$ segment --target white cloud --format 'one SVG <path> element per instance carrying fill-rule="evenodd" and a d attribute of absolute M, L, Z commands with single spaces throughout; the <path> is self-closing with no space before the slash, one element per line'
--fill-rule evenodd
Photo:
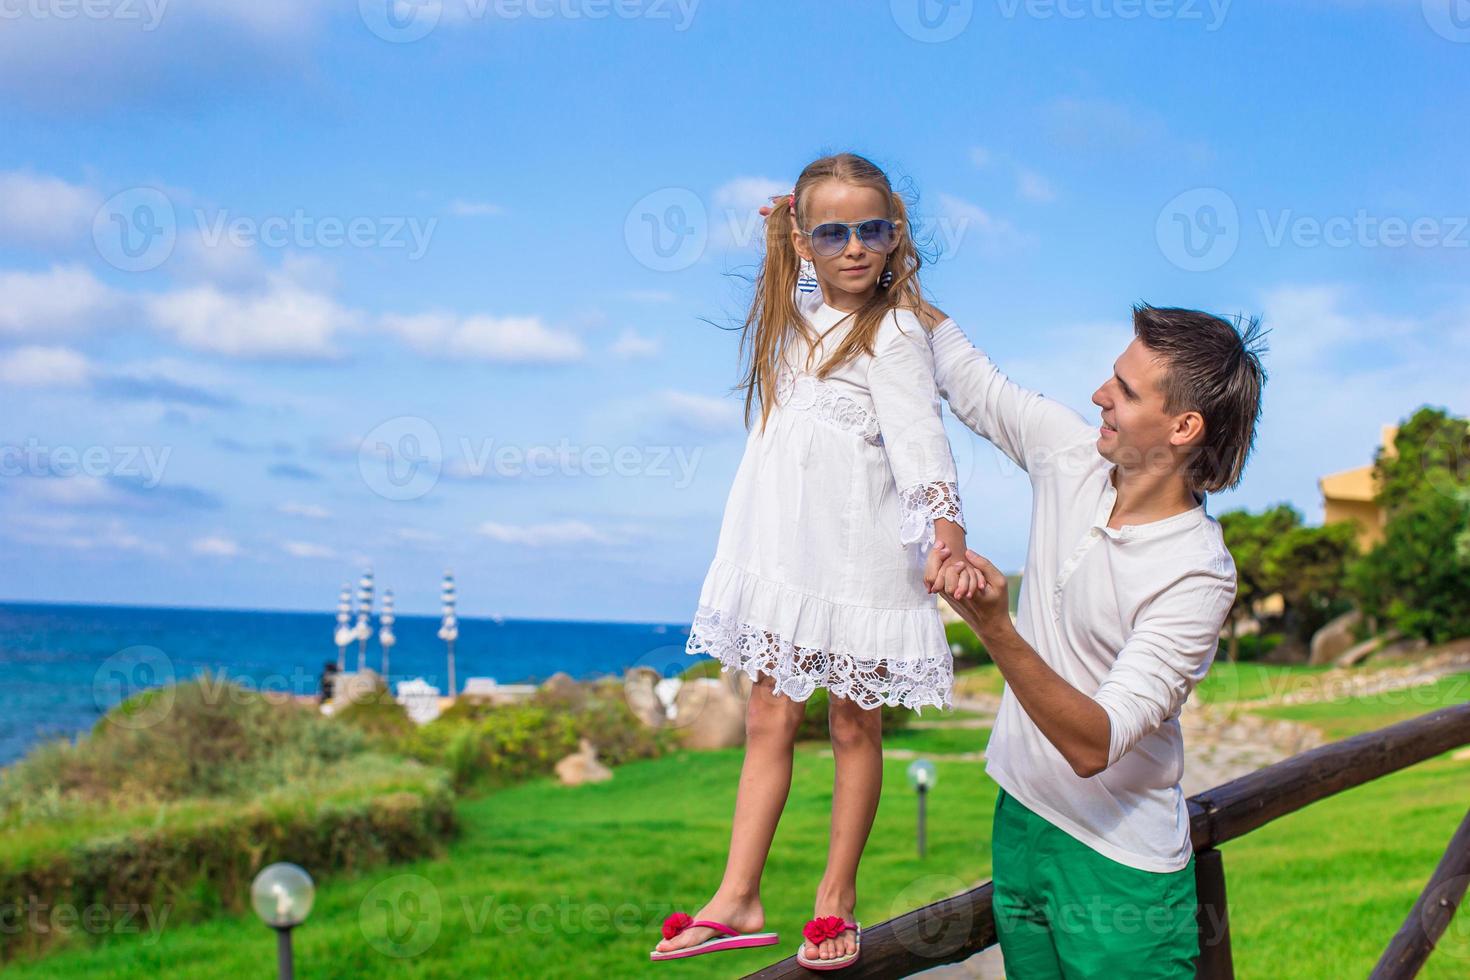
<path fill-rule="evenodd" d="M 0 172 L 0 243 L 56 249 L 74 249 L 89 241 L 91 222 L 101 202 L 101 195 L 89 188 L 69 183 L 56 177 L 20 171 Z"/>
<path fill-rule="evenodd" d="M 94 325 L 100 318 L 116 311 L 120 305 L 120 298 L 89 271 L 79 265 L 55 266 L 44 272 L 0 271 L 0 334 L 18 335 L 80 329 Z"/>
<path fill-rule="evenodd" d="M 48 535 L 45 542 L 49 546 L 58 546 L 80 551 L 110 550 L 161 555 L 167 551 L 163 547 L 134 533 L 120 521 L 112 520 L 89 533 L 68 533 Z"/>
<path fill-rule="evenodd" d="M 672 420 L 688 428 L 703 432 L 724 433 L 738 429 L 743 425 L 742 406 L 731 400 L 673 390 L 669 390 L 658 395 L 658 403 L 666 415 Z"/>
<path fill-rule="evenodd" d="M 936 221 L 936 240 L 942 259 L 954 258 L 972 244 L 991 254 L 1002 253 L 1034 244 L 1033 237 L 1020 232 L 1010 220 L 995 216 L 982 207 L 953 195 L 941 192 L 938 196 L 940 206 Z"/>
<path fill-rule="evenodd" d="M 327 295 L 303 287 L 282 274 L 273 274 L 265 291 L 231 294 L 211 285 L 199 285 L 149 297 L 143 303 L 153 326 L 173 336 L 180 344 L 193 349 L 246 358 L 327 358 L 339 355 L 335 342 L 338 334 L 355 326 L 359 317 Z"/>
<path fill-rule="evenodd" d="M 277 508 L 278 512 L 285 515 L 317 520 L 330 518 L 331 514 L 327 509 L 318 505 L 288 501 L 279 504 Z"/>
<path fill-rule="evenodd" d="M 85 356 L 69 348 L 57 346 L 23 346 L 0 355 L 0 383 L 21 387 L 73 387 L 85 384 L 91 378 L 92 368 Z"/>
<path fill-rule="evenodd" d="M 417 544 L 426 544 L 441 541 L 443 536 L 436 532 L 414 528 L 402 527 L 394 530 L 394 536 L 401 541 Z"/>
<path fill-rule="evenodd" d="M 1131 153 L 1148 150 L 1165 150 L 1186 156 L 1197 162 L 1205 162 L 1212 158 L 1213 152 L 1204 141 L 1184 139 L 1172 134 L 1162 116 L 1150 110 L 1136 108 L 1103 98 L 1066 96 L 1053 99 L 1042 108 L 1041 116 L 1052 140 L 1060 145 L 1074 149 Z"/>
<path fill-rule="evenodd" d="M 493 203 L 463 199 L 455 199 L 449 206 L 450 213 L 456 216 L 465 217 L 491 217 L 503 215 L 506 211 L 502 206 Z"/>
<path fill-rule="evenodd" d="M 747 176 L 735 178 L 717 187 L 711 196 L 712 206 L 708 219 L 710 223 L 710 240 L 715 246 L 727 249 L 754 249 L 764 242 L 765 220 L 759 213 L 760 208 L 769 204 L 772 196 L 790 193 L 794 181 L 782 181 L 764 177 Z"/>
<path fill-rule="evenodd" d="M 573 520 L 524 525 L 514 525 L 495 522 L 484 522 L 477 529 L 479 533 L 501 543 L 522 545 L 530 547 L 546 547 L 572 544 L 611 543 L 612 539 L 585 522 Z"/>
<path fill-rule="evenodd" d="M 282 543 L 282 547 L 285 552 L 293 557 L 309 559 L 334 559 L 337 554 L 333 548 L 315 543 L 291 540 Z"/>
<path fill-rule="evenodd" d="M 1050 203 L 1056 199 L 1056 193 L 1050 182 L 1040 174 L 1024 168 L 1019 168 L 1017 175 L 1017 193 L 1022 199 L 1037 203 Z"/>
<path fill-rule="evenodd" d="M 482 314 L 463 317 L 440 312 L 410 315 L 387 314 L 382 319 L 382 325 L 421 353 L 443 357 L 460 357 L 504 363 L 541 364 L 565 363 L 580 360 L 586 353 L 581 340 L 573 334 L 548 327 L 537 317 L 496 317 Z"/>
<path fill-rule="evenodd" d="M 200 555 L 220 557 L 237 557 L 240 553 L 240 547 L 236 541 L 227 537 L 219 536 L 209 536 L 196 539 L 191 543 L 191 552 Z"/>
<path fill-rule="evenodd" d="M 643 336 L 631 329 L 625 329 L 610 348 L 610 353 L 618 357 L 628 359 L 647 358 L 656 356 L 662 347 L 655 339 Z"/>
<path fill-rule="evenodd" d="M 1411 319 L 1383 314 L 1368 306 L 1351 286 L 1328 284 L 1287 284 L 1265 292 L 1261 310 L 1271 349 L 1263 359 L 1268 375 L 1258 446 L 1239 495 L 1252 507 L 1287 497 L 1313 519 L 1322 517 L 1318 479 L 1326 474 L 1371 463 L 1382 425 L 1397 423 L 1423 404 L 1439 405 L 1461 415 L 1470 411 L 1470 395 L 1464 382 L 1464 364 L 1470 361 L 1470 345 L 1456 335 L 1466 322 L 1460 310 Z"/>

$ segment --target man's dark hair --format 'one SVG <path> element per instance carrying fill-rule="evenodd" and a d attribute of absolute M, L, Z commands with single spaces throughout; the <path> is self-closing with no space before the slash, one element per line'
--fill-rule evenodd
<path fill-rule="evenodd" d="M 1193 490 L 1213 493 L 1237 486 L 1253 446 L 1266 374 L 1260 359 L 1266 348 L 1258 316 L 1236 324 L 1215 315 L 1191 309 L 1157 308 L 1143 303 L 1133 306 L 1134 332 L 1142 344 L 1165 361 L 1166 369 L 1162 385 L 1167 414 L 1196 410 L 1204 419 L 1204 436 L 1185 473 Z"/>

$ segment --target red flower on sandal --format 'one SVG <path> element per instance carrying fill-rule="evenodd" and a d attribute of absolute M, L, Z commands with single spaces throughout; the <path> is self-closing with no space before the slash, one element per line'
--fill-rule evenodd
<path fill-rule="evenodd" d="M 812 919 L 803 927 L 803 936 L 814 946 L 818 946 L 823 940 L 835 939 L 848 928 L 842 918 L 838 916 L 826 916 Z"/>
<path fill-rule="evenodd" d="M 686 913 L 677 912 L 668 916 L 664 921 L 662 927 L 663 938 L 667 940 L 673 938 L 693 923 L 693 918 Z"/>

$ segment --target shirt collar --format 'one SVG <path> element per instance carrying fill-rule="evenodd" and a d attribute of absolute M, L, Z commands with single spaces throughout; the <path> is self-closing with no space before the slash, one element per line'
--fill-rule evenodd
<path fill-rule="evenodd" d="M 1198 523 L 1206 514 L 1206 495 L 1201 493 L 1194 494 L 1198 502 L 1195 507 L 1170 517 L 1142 524 L 1129 524 L 1117 529 L 1108 526 L 1117 497 L 1117 491 L 1112 479 L 1116 468 L 1115 464 L 1107 467 L 1103 472 L 1104 486 L 1092 524 L 1104 534 L 1116 540 L 1125 540 L 1154 537 Z"/>

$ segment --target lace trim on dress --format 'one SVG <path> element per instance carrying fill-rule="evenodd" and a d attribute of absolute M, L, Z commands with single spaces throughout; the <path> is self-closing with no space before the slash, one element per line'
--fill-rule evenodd
<path fill-rule="evenodd" d="M 934 521 L 942 517 L 964 527 L 964 521 L 958 489 L 955 483 L 941 483 L 916 484 L 900 491 L 901 520 L 900 527 L 900 542 L 905 546 L 916 543 L 926 552 L 935 542 Z"/>
<path fill-rule="evenodd" d="M 804 702 L 819 686 L 828 690 L 831 695 L 846 698 L 867 709 L 885 705 L 915 709 L 927 705 L 949 709 L 953 682 L 953 663 L 949 657 L 907 661 L 880 657 L 865 657 L 793 645 L 778 634 L 742 623 L 730 622 L 720 611 L 701 606 L 693 621 L 685 650 L 690 654 L 707 654 L 720 660 L 723 669 L 744 671 L 754 682 L 760 673 L 774 678 L 776 693 Z"/>
<path fill-rule="evenodd" d="M 788 370 L 779 375 L 776 384 L 776 401 L 787 409 L 811 414 L 840 429 L 856 434 L 872 445 L 882 445 L 882 438 L 877 418 L 854 399 L 842 394 L 833 384 L 808 373 L 794 373 Z"/>

